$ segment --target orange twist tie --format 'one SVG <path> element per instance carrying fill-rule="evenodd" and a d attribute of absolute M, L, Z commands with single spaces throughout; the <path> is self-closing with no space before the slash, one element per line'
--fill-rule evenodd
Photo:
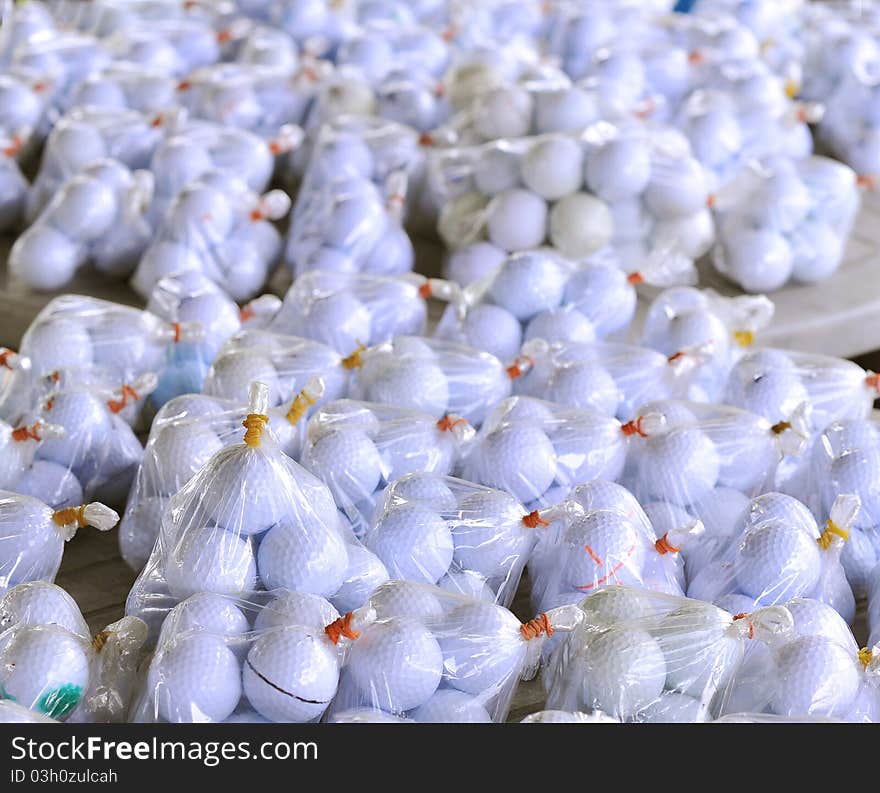
<path fill-rule="evenodd" d="M 664 555 L 668 553 L 675 553 L 681 550 L 680 546 L 674 546 L 669 542 L 667 533 L 663 533 L 665 534 L 655 542 L 655 548 L 659 554 Z"/>
<path fill-rule="evenodd" d="M 12 368 L 7 361 L 9 357 L 14 354 L 13 350 L 9 349 L 2 349 L 0 352 L 0 366 L 10 369 Z"/>
<path fill-rule="evenodd" d="M 648 437 L 646 432 L 642 429 L 643 416 L 639 416 L 634 420 L 627 422 L 620 427 L 625 436 L 638 435 L 641 437 Z"/>
<path fill-rule="evenodd" d="M 264 216 L 263 217 L 262 211 L 258 208 L 256 208 L 251 211 L 250 216 L 251 221 L 256 222 L 262 220 Z"/>
<path fill-rule="evenodd" d="M 688 60 L 689 64 L 698 65 L 704 62 L 704 57 L 702 53 L 698 50 L 693 50 L 688 55 Z"/>
<path fill-rule="evenodd" d="M 57 525 L 61 527 L 76 523 L 79 528 L 85 527 L 87 523 L 85 515 L 86 504 L 76 507 L 69 507 L 53 512 L 52 519 Z"/>
<path fill-rule="evenodd" d="M 173 338 L 174 343 L 179 343 L 181 339 L 181 326 L 179 322 L 172 323 L 172 327 L 174 331 L 174 340 Z"/>
<path fill-rule="evenodd" d="M 687 353 L 681 350 L 667 357 L 667 362 L 671 364 L 674 363 L 682 358 L 686 357 Z"/>
<path fill-rule="evenodd" d="M 226 30 L 222 30 L 217 33 L 217 41 L 222 44 L 227 43 L 232 40 L 231 32 L 227 28 Z"/>
<path fill-rule="evenodd" d="M 522 518 L 523 524 L 528 528 L 533 529 L 539 526 L 550 526 L 549 522 L 541 517 L 537 508 Z"/>
<path fill-rule="evenodd" d="M 453 41 L 458 34 L 458 27 L 453 25 L 448 27 L 441 33 L 441 37 L 445 42 L 449 42 Z"/>
<path fill-rule="evenodd" d="M 11 138 L 9 146 L 3 149 L 3 153 L 8 157 L 14 157 L 20 152 L 23 145 L 23 142 L 19 136 L 16 135 Z"/>
<path fill-rule="evenodd" d="M 748 638 L 753 640 L 754 636 L 754 626 L 749 617 L 748 613 L 742 612 L 737 614 L 733 616 L 733 620 L 746 619 L 748 624 L 749 629 Z"/>
<path fill-rule="evenodd" d="M 419 287 L 418 293 L 421 298 L 426 299 L 430 298 L 432 296 L 432 292 L 430 284 L 428 280 Z"/>
<path fill-rule="evenodd" d="M 710 209 L 714 208 L 716 201 L 715 194 L 708 194 L 706 200 L 706 207 Z"/>
<path fill-rule="evenodd" d="M 121 388 L 121 398 L 118 400 L 109 400 L 107 403 L 108 408 L 116 415 L 128 406 L 130 397 L 132 402 L 137 402 L 140 398 L 139 394 L 129 385 L 123 384 Z"/>
<path fill-rule="evenodd" d="M 256 312 L 252 306 L 246 305 L 240 309 L 240 321 L 245 322 L 253 318 Z"/>
<path fill-rule="evenodd" d="M 875 184 L 875 180 L 873 176 L 869 175 L 858 175 L 856 181 L 857 186 L 863 187 L 870 190 L 873 190 Z"/>
<path fill-rule="evenodd" d="M 52 372 L 50 376 L 49 376 L 52 381 L 56 383 L 60 382 L 60 370 L 56 370 Z"/>
<path fill-rule="evenodd" d="M 157 114 L 153 119 L 149 125 L 153 128 L 157 128 L 162 126 L 164 122 L 163 114 Z"/>
<path fill-rule="evenodd" d="M 644 283 L 645 279 L 641 273 L 636 271 L 628 274 L 627 278 L 627 282 L 632 285 L 638 285 Z"/>
<path fill-rule="evenodd" d="M 325 627 L 325 633 L 334 645 L 338 644 L 340 637 L 344 637 L 351 640 L 355 640 L 360 636 L 360 632 L 352 629 L 351 624 L 353 612 L 349 611 L 344 616 L 340 617 Z"/>
<path fill-rule="evenodd" d="M 880 391 L 880 374 L 872 374 L 865 377 L 865 382 L 868 387 L 878 391 Z M 0 364 L 3 364 L 2 358 L 0 358 Z"/>
<path fill-rule="evenodd" d="M 46 402 L 44 407 L 46 411 L 50 411 L 53 409 L 54 403 L 54 398 L 50 397 Z"/>
<path fill-rule="evenodd" d="M 366 345 L 359 342 L 357 348 L 348 356 L 341 359 L 341 364 L 345 369 L 350 370 L 360 368 L 362 364 L 361 354 L 366 350 Z"/>
<path fill-rule="evenodd" d="M 18 442 L 29 440 L 41 441 L 42 439 L 38 432 L 40 427 L 40 423 L 36 423 L 20 427 L 13 429 L 11 435 L 13 441 Z"/>
<path fill-rule="evenodd" d="M 521 377 L 525 374 L 520 365 L 519 360 L 507 368 L 506 371 L 510 379 L 517 379 Z M 528 356 L 524 355 L 520 358 L 529 365 L 529 368 L 533 367 L 534 363 L 533 359 Z"/>
<path fill-rule="evenodd" d="M 37 81 L 31 86 L 33 91 L 36 93 L 41 93 L 45 91 L 49 88 L 49 83 L 45 81 Z"/>
<path fill-rule="evenodd" d="M 419 145 L 424 146 L 434 146 L 434 141 L 433 136 L 429 133 L 426 132 L 421 134 L 418 139 Z"/>
<path fill-rule="evenodd" d="M 467 423 L 466 419 L 461 417 L 454 419 L 449 415 L 446 415 L 437 421 L 436 426 L 440 431 L 451 431 L 458 425 Z"/>
<path fill-rule="evenodd" d="M 185 91 L 190 89 L 192 84 L 189 80 L 183 80 L 178 83 L 176 89 L 179 91 Z"/>
<path fill-rule="evenodd" d="M 244 439 L 246 445 L 252 448 L 258 448 L 261 444 L 261 440 L 264 426 L 268 423 L 269 419 L 265 414 L 249 413 L 241 424 L 246 428 Z"/>
<path fill-rule="evenodd" d="M 551 637 L 554 631 L 546 611 L 530 621 L 521 624 L 520 629 L 521 634 L 526 641 L 536 638 L 544 634 Z"/>
<path fill-rule="evenodd" d="M 771 426 L 771 431 L 775 434 L 781 434 L 791 428 L 791 423 L 787 421 L 781 421 Z"/>

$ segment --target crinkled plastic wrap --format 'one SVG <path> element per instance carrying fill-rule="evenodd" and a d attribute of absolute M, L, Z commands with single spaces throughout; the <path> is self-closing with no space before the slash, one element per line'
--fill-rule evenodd
<path fill-rule="evenodd" d="M 695 373 L 688 389 L 688 396 L 695 401 L 719 401 L 728 379 L 731 368 L 744 356 L 755 341 L 756 334 L 770 322 L 774 312 L 774 304 L 765 295 L 725 297 L 710 289 L 701 290 L 690 287 L 675 287 L 661 292 L 650 304 L 643 322 L 640 338 L 643 345 L 657 350 L 667 356 L 674 356 L 684 349 L 700 350 L 703 361 Z"/>
<path fill-rule="evenodd" d="M 214 453 L 188 482 L 171 497 L 163 511 L 156 546 L 128 596 L 126 612 L 141 617 L 150 625 L 152 638 L 170 608 L 198 591 L 235 596 L 282 587 L 329 598 L 346 610 L 362 605 L 373 588 L 389 577 L 378 559 L 361 545 L 341 521 L 328 486 L 282 453 L 271 430 L 267 428 L 268 388 L 255 381 L 241 433 L 245 441 L 224 446 Z"/>
<path fill-rule="evenodd" d="M 43 721 L 47 718 L 72 723 L 117 723 L 125 721 L 131 696 L 140 649 L 146 637 L 146 625 L 136 618 L 126 617 L 110 625 L 92 639 L 77 605 L 65 591 L 53 584 L 37 582 L 21 584 L 8 591 L 0 601 L 0 689 L 3 699 L 31 712 L 30 718 L 20 712 L 15 720 Z"/>
<path fill-rule="evenodd" d="M 623 472 L 627 451 L 626 437 L 618 420 L 589 409 L 568 408 L 526 396 L 516 396 L 502 401 L 489 415 L 472 444 L 467 448 L 458 471 L 464 479 L 509 492 L 530 510 L 551 505 L 564 500 L 575 485 L 595 479 L 617 480 Z"/>
<path fill-rule="evenodd" d="M 773 488 L 776 474 L 783 458 L 801 454 L 809 438 L 808 426 L 797 416 L 790 421 L 774 424 L 762 416 L 736 407 L 672 400 L 664 400 L 643 405 L 625 427 L 629 447 L 626 473 L 623 480 L 642 504 L 659 500 L 686 509 L 733 490 L 750 498 Z"/>
<path fill-rule="evenodd" d="M 400 277 L 353 272 L 311 271 L 297 278 L 286 294 L 280 308 L 268 324 L 267 329 L 277 332 L 305 337 L 327 344 L 346 357 L 362 345 L 371 346 L 390 341 L 398 335 L 422 335 L 427 327 L 427 298 L 434 295 L 437 288 L 446 288 L 445 284 L 418 276 Z"/>
<path fill-rule="evenodd" d="M 114 511 L 98 502 L 55 510 L 36 498 L 4 490 L 0 494 L 0 536 L 3 540 L 0 561 L 0 592 L 4 593 L 19 584 L 31 581 L 53 581 L 61 564 L 65 542 L 70 540 L 79 528 L 91 526 L 101 531 L 107 531 L 115 526 L 119 517 Z"/>
<path fill-rule="evenodd" d="M 467 421 L 456 415 L 447 415 L 438 420 L 433 415 L 405 407 L 344 399 L 328 403 L 315 412 L 310 420 L 301 459 L 302 464 L 329 487 L 337 506 L 357 536 L 362 536 L 371 524 L 386 485 L 408 474 L 445 475 L 452 473 L 462 452 L 475 433 Z"/>
<path fill-rule="evenodd" d="M 52 113 L 50 109 L 55 86 L 53 81 L 40 70 L 26 67 L 12 67 L 5 70 L 0 79 L 0 129 L 4 138 L 17 139 L 21 152 L 26 156 L 42 141 L 47 133 Z"/>
<path fill-rule="evenodd" d="M 349 391 L 350 397 L 427 412 L 438 420 L 449 414 L 454 414 L 477 426 L 482 423 L 489 411 L 501 400 L 510 395 L 512 374 L 495 356 L 455 342 L 416 336 L 398 336 L 391 343 L 369 349 L 360 356 L 360 365 L 354 372 Z"/>
<path fill-rule="evenodd" d="M 0 135 L 0 189 L 0 231 L 9 232 L 16 228 L 22 219 L 29 189 L 29 185 L 15 158 L 22 146 L 22 139 L 16 135 L 2 131 Z"/>
<path fill-rule="evenodd" d="M 594 710 L 589 712 L 577 711 L 549 710 L 542 710 L 524 717 L 521 722 L 529 724 L 536 723 L 590 724 L 621 723 L 619 719 L 614 718 L 598 710 Z"/>
<path fill-rule="evenodd" d="M 574 629 L 583 616 L 575 606 L 554 610 L 523 623 L 504 607 L 431 586 L 405 581 L 391 581 L 378 588 L 367 602 L 379 619 L 360 631 L 360 636 L 352 642 L 339 678 L 338 691 L 328 713 L 331 719 L 351 710 L 379 711 L 378 715 L 405 716 L 419 722 L 504 722 L 520 676 L 532 675 L 547 635 Z"/>
<path fill-rule="evenodd" d="M 414 131 L 390 122 L 344 117 L 335 125 L 322 128 L 315 145 L 293 209 L 285 254 L 286 263 L 295 277 L 311 270 L 327 270 L 394 275 L 411 271 L 414 263 L 413 246 L 402 224 L 409 189 L 420 166 L 421 155 Z"/>
<path fill-rule="evenodd" d="M 880 657 L 880 647 L 859 647 L 845 622 L 825 604 L 804 597 L 786 602 L 785 607 L 793 619 L 793 629 L 781 635 L 781 641 L 765 644 L 750 644 L 725 708 L 725 714 L 749 713 L 762 715 L 763 720 L 831 720 L 861 723 L 876 723 L 880 718 L 880 682 L 877 662 Z"/>
<path fill-rule="evenodd" d="M 66 103 L 65 111 L 80 106 L 92 106 L 113 109 L 128 109 L 147 114 L 159 113 L 178 104 L 177 86 L 179 81 L 160 66 L 154 67 L 127 61 L 116 61 L 89 75 L 78 83 L 69 97 L 61 97 L 61 101 Z"/>
<path fill-rule="evenodd" d="M 522 573 L 532 551 L 548 522 L 538 511 L 529 512 L 510 494 L 437 473 L 420 473 L 403 476 L 390 484 L 377 505 L 375 515 L 363 539 L 365 545 L 379 557 L 393 579 L 435 584 L 442 588 L 509 607 L 517 590 Z"/>
<path fill-rule="evenodd" d="M 629 586 L 605 588 L 585 598 L 580 605 L 585 619 L 554 648 L 544 673 L 548 708 L 569 711 L 598 709 L 609 716 L 630 722 L 705 722 L 722 712 L 751 643 L 769 647 L 781 644 L 792 629 L 793 618 L 785 607 L 771 607 L 735 616 L 711 604 L 680 597 L 659 594 Z"/>
<path fill-rule="evenodd" d="M 150 241 L 152 230 L 147 215 L 153 188 L 152 176 L 147 170 L 132 171 L 119 162 L 111 159 L 101 159 L 65 180 L 27 230 L 17 238 L 9 254 L 9 270 L 33 289 L 46 291 L 60 289 L 71 281 L 77 269 L 90 261 L 102 275 L 120 278 L 130 275 Z"/>
<path fill-rule="evenodd" d="M 824 157 L 812 156 L 799 160 L 777 157 L 741 171 L 738 177 L 713 197 L 713 211 L 717 220 L 718 242 L 712 253 L 712 260 L 717 270 L 748 292 L 772 292 L 792 280 L 799 283 L 815 283 L 829 278 L 840 265 L 849 234 L 860 206 L 860 195 L 855 171 L 843 164 Z"/>
<path fill-rule="evenodd" d="M 290 209 L 290 198 L 281 190 L 272 190 L 261 196 L 251 190 L 239 176 L 225 171 L 213 171 L 186 185 L 170 204 L 149 247 L 145 251 L 131 281 L 132 286 L 143 296 L 148 296 L 158 281 L 165 276 L 192 270 L 198 271 L 215 282 L 235 300 L 246 301 L 259 293 L 280 259 L 282 247 L 281 236 L 270 221 L 284 217 Z"/>
<path fill-rule="evenodd" d="M 870 632 L 869 637 L 869 646 L 875 646 L 880 638 L 880 564 L 876 564 L 870 573 L 867 580 L 867 625 Z"/>
<path fill-rule="evenodd" d="M 151 159 L 159 144 L 180 121 L 178 111 L 145 114 L 132 110 L 85 106 L 75 108 L 58 120 L 47 139 L 39 170 L 27 198 L 25 211 L 27 221 L 32 222 L 60 189 L 65 181 L 99 160 L 110 158 L 133 170 L 150 168 Z"/>
<path fill-rule="evenodd" d="M 735 612 L 748 611 L 755 607 L 784 603 L 793 598 L 811 598 L 831 606 L 849 624 L 855 618 L 855 599 L 841 562 L 841 555 L 859 509 L 859 498 L 851 495 L 839 495 L 821 527 L 805 505 L 792 497 L 776 492 L 768 492 L 752 500 L 731 521 L 732 527 L 726 535 L 715 520 L 695 546 L 684 550 L 688 596 L 716 603 Z"/>
<path fill-rule="evenodd" d="M 535 338 L 523 345 L 519 366 L 522 375 L 514 379 L 514 392 L 550 401 L 566 407 L 589 409 L 627 421 L 644 403 L 651 400 L 684 398 L 695 375 L 706 361 L 707 353 L 700 348 L 683 348 L 668 356 L 649 348 L 612 342 L 564 341 L 549 343 L 540 338 Z"/>

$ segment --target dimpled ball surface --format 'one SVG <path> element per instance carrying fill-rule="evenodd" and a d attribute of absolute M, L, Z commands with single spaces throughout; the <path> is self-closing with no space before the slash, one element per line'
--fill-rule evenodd
<path fill-rule="evenodd" d="M 409 714 L 415 721 L 425 723 L 492 723 L 492 718 L 482 703 L 476 698 L 465 693 L 451 689 L 439 689 L 429 700 Z"/>
<path fill-rule="evenodd" d="M 742 591 L 765 605 L 784 601 L 808 594 L 819 580 L 822 564 L 820 550 L 815 538 L 798 527 L 783 523 L 772 523 L 749 530 L 744 536 L 734 563 L 736 582 Z"/>
<path fill-rule="evenodd" d="M 638 485 L 643 498 L 668 501 L 684 507 L 702 500 L 712 491 L 718 480 L 720 461 L 714 444 L 701 430 L 694 428 L 683 428 L 656 436 L 647 438 L 638 463 Z"/>
<path fill-rule="evenodd" d="M 282 592 L 267 603 L 254 620 L 254 628 L 257 632 L 287 625 L 298 625 L 315 628 L 326 627 L 340 616 L 336 608 L 323 597 L 311 593 L 291 592 Z"/>
<path fill-rule="evenodd" d="M 453 537 L 445 520 L 434 511 L 416 503 L 398 505 L 385 512 L 367 533 L 363 541 L 382 561 L 393 578 L 432 583 L 436 583 L 447 571 L 453 560 Z"/>
<path fill-rule="evenodd" d="M 305 451 L 302 462 L 307 469 L 327 484 L 336 501 L 341 505 L 356 503 L 373 494 L 383 478 L 383 466 L 381 458 L 374 443 L 364 431 L 355 428 L 343 427 L 323 434 Z"/>
<path fill-rule="evenodd" d="M 439 419 L 447 412 L 449 401 L 449 384 L 443 370 L 436 364 L 430 361 L 403 358 L 389 363 L 368 385 L 366 398 L 371 401 L 424 411 Z"/>
<path fill-rule="evenodd" d="M 389 582 L 376 589 L 369 599 L 369 604 L 376 609 L 379 620 L 395 617 L 407 617 L 421 622 L 437 620 L 444 612 L 444 608 L 433 588 L 414 582 L 397 580 Z"/>
<path fill-rule="evenodd" d="M 219 526 L 207 527 L 188 527 L 165 560 L 164 570 L 169 589 L 174 596 L 184 598 L 201 591 L 213 592 L 219 594 L 234 595 L 253 590 L 256 585 L 256 567 L 252 545 L 245 539 Z"/>

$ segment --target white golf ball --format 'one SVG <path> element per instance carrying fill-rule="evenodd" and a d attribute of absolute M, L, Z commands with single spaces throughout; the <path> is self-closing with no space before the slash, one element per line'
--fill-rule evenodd
<path fill-rule="evenodd" d="M 249 622 L 243 611 L 229 598 L 211 592 L 200 592 L 186 599 L 175 607 L 173 624 L 175 631 L 181 633 L 192 630 L 203 630 L 215 635 L 234 638 L 247 633 L 250 628 Z"/>
<path fill-rule="evenodd" d="M 237 595 L 254 590 L 256 586 L 256 565 L 252 546 L 247 539 L 220 526 L 204 527 L 185 527 L 183 535 L 169 551 L 164 563 L 164 573 L 169 589 L 175 597 L 184 598 L 201 591 L 227 595 Z"/>
<path fill-rule="evenodd" d="M 682 428 L 645 439 L 638 462 L 637 486 L 643 499 L 664 500 L 685 507 L 705 499 L 717 484 L 721 462 L 715 446 L 706 434 L 696 428 Z"/>
<path fill-rule="evenodd" d="M 807 595 L 818 582 L 822 567 L 821 552 L 815 539 L 800 528 L 782 523 L 772 523 L 746 531 L 734 563 L 736 582 L 743 592 L 763 605 L 782 603 L 792 598 Z"/>
<path fill-rule="evenodd" d="M 590 190 L 603 200 L 609 202 L 615 202 L 635 197 L 643 192 L 651 179 L 651 164 L 649 147 L 643 141 L 624 138 L 612 141 L 591 152 L 587 157 L 586 168 L 586 183 Z"/>
<path fill-rule="evenodd" d="M 439 419 L 449 410 L 449 383 L 446 375 L 441 367 L 430 361 L 404 357 L 388 362 L 367 387 L 366 398 L 370 401 L 423 411 Z"/>
<path fill-rule="evenodd" d="M 581 185 L 583 164 L 583 154 L 579 145 L 574 139 L 562 136 L 553 136 L 534 143 L 524 155 L 521 164 L 522 180 L 526 187 L 548 201 L 554 201 L 577 191 Z"/>
<path fill-rule="evenodd" d="M 536 252 L 521 254 L 509 258 L 493 279 L 489 290 L 489 294 L 493 302 L 504 308 L 520 321 L 527 321 L 541 312 L 550 310 L 559 306 L 562 300 L 565 288 L 565 274 L 561 265 L 551 256 Z"/>
<path fill-rule="evenodd" d="M 12 272 L 33 288 L 47 291 L 61 288 L 71 280 L 79 263 L 79 251 L 76 244 L 62 232 L 47 224 L 40 224 L 31 228 L 17 239 L 10 253 L 9 265 Z"/>
<path fill-rule="evenodd" d="M 782 235 L 769 229 L 742 228 L 734 232 L 727 232 L 721 240 L 727 260 L 726 266 L 731 276 L 748 292 L 757 293 L 776 290 L 785 284 L 791 276 L 793 267 L 793 257 L 791 247 Z"/>
<path fill-rule="evenodd" d="M 358 503 L 372 495 L 379 486 L 383 477 L 383 463 L 374 443 L 365 432 L 356 428 L 343 427 L 326 432 L 315 440 L 304 452 L 302 462 L 305 467 L 327 484 L 337 503 L 342 506 Z"/>
<path fill-rule="evenodd" d="M 708 188 L 705 171 L 698 161 L 690 157 L 686 157 L 679 160 L 671 161 L 662 167 L 654 169 L 643 194 L 646 205 L 651 214 L 660 219 L 666 219 L 693 214 L 705 208 L 708 196 Z"/>
<path fill-rule="evenodd" d="M 543 243 L 547 233 L 548 210 L 546 202 L 536 193 L 520 188 L 512 188 L 501 193 L 493 198 L 488 210 L 487 231 L 490 242 L 506 251 L 521 251 L 538 247 Z"/>
<path fill-rule="evenodd" d="M 41 581 L 32 581 L 12 587 L 0 601 L 0 631 L 18 625 L 36 626 L 43 625 L 56 625 L 76 635 L 89 639 L 90 633 L 77 604 L 67 592 L 57 585 Z"/>
<path fill-rule="evenodd" d="M 440 689 L 422 705 L 414 710 L 409 714 L 416 722 L 427 723 L 492 723 L 492 718 L 484 706 L 478 699 L 463 692 L 452 689 Z"/>
<path fill-rule="evenodd" d="M 254 630 L 260 632 L 289 625 L 293 626 L 298 625 L 318 629 L 322 629 L 339 618 L 340 614 L 334 606 L 324 598 L 315 594 L 291 591 L 280 593 L 266 604 L 260 611 L 254 621 Z"/>
<path fill-rule="evenodd" d="M 564 197 L 555 203 L 549 215 L 549 238 L 553 245 L 569 258 L 577 259 L 586 257 L 605 247 L 611 240 L 613 234 L 614 222 L 607 204 L 589 193 L 575 192 Z"/>
<path fill-rule="evenodd" d="M 444 607 L 436 588 L 410 581 L 391 581 L 379 586 L 370 597 L 369 605 L 377 611 L 378 619 L 383 620 L 398 617 L 403 617 L 426 623 L 432 623 L 444 614 Z"/>

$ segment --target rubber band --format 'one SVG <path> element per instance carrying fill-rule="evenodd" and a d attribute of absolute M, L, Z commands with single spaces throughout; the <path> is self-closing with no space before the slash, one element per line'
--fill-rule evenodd
<path fill-rule="evenodd" d="M 338 644 L 340 638 L 344 637 L 354 641 L 360 636 L 360 632 L 352 629 L 351 624 L 353 612 L 349 610 L 345 615 L 340 617 L 325 627 L 325 633 L 334 645 Z"/>
<path fill-rule="evenodd" d="M 831 544 L 835 536 L 842 538 L 845 541 L 849 539 L 849 531 L 840 527 L 829 518 L 826 522 L 825 528 L 817 539 L 817 542 L 822 549 L 827 549 Z"/>
<path fill-rule="evenodd" d="M 857 655 L 859 662 L 864 666 L 862 667 L 867 667 L 873 659 L 873 650 L 868 647 L 864 647 L 859 650 Z"/>
<path fill-rule="evenodd" d="M 249 413 L 241 423 L 246 429 L 244 440 L 245 444 L 252 448 L 258 448 L 261 444 L 263 429 L 269 420 L 268 416 L 263 414 Z"/>
<path fill-rule="evenodd" d="M 531 620 L 521 624 L 520 629 L 521 634 L 526 641 L 531 640 L 545 634 L 549 637 L 553 635 L 554 630 L 546 611 Z"/>
<path fill-rule="evenodd" d="M 655 548 L 659 554 L 664 555 L 668 553 L 676 553 L 681 550 L 681 546 L 673 546 L 668 539 L 668 533 L 664 533 L 655 543 Z"/>
<path fill-rule="evenodd" d="M 542 518 L 541 517 L 537 508 L 522 518 L 523 524 L 528 528 L 533 529 L 539 526 L 549 526 L 550 522 Z"/>
<path fill-rule="evenodd" d="M 87 505 L 84 504 L 77 507 L 69 507 L 54 511 L 52 517 L 53 521 L 59 526 L 64 527 L 75 523 L 80 528 L 84 527 L 89 524 L 85 516 L 85 512 Z"/>
<path fill-rule="evenodd" d="M 641 437 L 648 437 L 642 426 L 644 416 L 640 416 L 635 419 L 627 422 L 621 425 L 621 430 L 625 436 L 639 435 Z"/>
<path fill-rule="evenodd" d="M 107 403 L 108 408 L 116 415 L 128 406 L 130 397 L 132 402 L 136 402 L 140 400 L 139 394 L 129 385 L 123 384 L 120 389 L 122 397 L 118 400 L 109 400 Z"/>
<path fill-rule="evenodd" d="M 361 355 L 367 348 L 363 343 L 358 343 L 357 348 L 352 353 L 341 360 L 341 364 L 345 369 L 350 370 L 360 368 L 363 363 Z"/>

